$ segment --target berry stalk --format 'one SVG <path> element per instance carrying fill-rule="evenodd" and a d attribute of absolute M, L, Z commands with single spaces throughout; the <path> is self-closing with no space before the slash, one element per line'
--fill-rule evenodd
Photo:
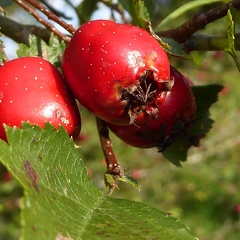
<path fill-rule="evenodd" d="M 105 159 L 107 166 L 107 173 L 114 176 L 115 177 L 122 177 L 124 176 L 124 172 L 119 163 L 117 160 L 112 147 L 112 143 L 110 138 L 109 135 L 109 131 L 105 122 L 99 118 L 97 116 L 96 118 L 97 126 L 99 134 L 101 144 Z"/>

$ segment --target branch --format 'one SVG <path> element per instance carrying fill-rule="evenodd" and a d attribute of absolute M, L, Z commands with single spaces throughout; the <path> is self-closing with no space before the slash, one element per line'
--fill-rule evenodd
<path fill-rule="evenodd" d="M 42 24 L 50 31 L 52 32 L 61 39 L 67 43 L 70 41 L 70 38 L 63 34 L 59 31 L 49 22 L 44 19 L 33 9 L 21 0 L 12 0 L 15 2 L 28 12 L 36 19 Z M 50 12 L 49 9 L 48 12 Z"/>
<path fill-rule="evenodd" d="M 33 0 L 24 0 L 27 2 L 43 13 L 49 18 L 47 19 L 53 20 L 53 21 L 61 26 L 71 34 L 74 34 L 76 30 L 72 25 L 67 23 L 60 18 L 55 14 L 47 8 L 44 6 L 38 3 L 37 1 Z"/>
<path fill-rule="evenodd" d="M 185 52 L 198 51 L 216 51 L 223 50 L 226 48 L 228 48 L 228 40 L 226 36 L 227 35 L 212 36 L 200 34 L 193 34 L 186 42 L 181 45 L 183 49 Z M 235 49 L 239 51 L 240 51 L 240 33 L 236 34 L 235 35 Z"/>
<path fill-rule="evenodd" d="M 22 43 L 28 45 L 29 45 L 29 35 L 33 34 L 34 35 L 42 39 L 46 42 L 48 42 L 50 38 L 51 33 L 45 28 L 40 27 L 32 25 L 24 25 L 17 22 L 9 18 L 0 15 L 0 31 L 6 36 L 18 43 Z"/>
<path fill-rule="evenodd" d="M 176 41 L 180 43 L 182 43 L 189 39 L 191 35 L 201 29 L 205 28 L 208 24 L 217 20 L 225 16 L 226 16 L 227 13 L 232 3 L 233 2 L 230 2 L 208 11 L 204 13 L 196 14 L 195 15 L 180 26 L 176 28 L 164 31 L 158 32 L 157 35 L 161 37 L 167 37 L 172 38 Z M 235 0 L 234 2 L 234 6 L 239 8 L 240 2 L 240 0 Z"/>
<path fill-rule="evenodd" d="M 232 3 L 233 7 L 236 8 L 240 8 L 240 1 L 238 0 L 233 0 Z"/>

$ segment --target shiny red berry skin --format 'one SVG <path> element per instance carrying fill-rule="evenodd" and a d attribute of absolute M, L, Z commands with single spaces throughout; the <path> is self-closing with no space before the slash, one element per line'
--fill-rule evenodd
<path fill-rule="evenodd" d="M 140 148 L 148 148 L 155 147 L 160 145 L 164 145 L 166 141 L 175 134 L 181 131 L 182 133 L 191 122 L 194 119 L 196 111 L 196 105 L 194 96 L 192 92 L 188 81 L 185 76 L 181 74 L 178 70 L 171 66 L 171 77 L 174 81 L 173 87 L 167 92 L 163 92 L 161 97 L 158 103 L 159 111 L 158 118 L 154 119 L 149 119 L 143 122 L 141 126 L 132 125 L 126 126 L 120 126 L 113 124 L 108 123 L 108 126 L 113 133 L 125 142 L 132 146 Z"/>
<path fill-rule="evenodd" d="M 121 24 L 107 20 L 94 20 L 81 25 L 72 38 L 65 50 L 62 62 L 63 73 L 67 81 L 75 96 L 83 106 L 100 118 L 108 122 L 120 125 L 128 125 L 129 123 L 136 122 L 137 116 L 151 109 L 156 108 L 156 100 L 161 93 L 166 90 L 167 83 L 170 79 L 170 70 L 168 57 L 163 49 L 158 42 L 146 31 L 133 25 Z"/>
<path fill-rule="evenodd" d="M 0 138 L 6 140 L 5 130 L 4 132 L 3 124 L 13 127 L 14 126 L 21 127 L 21 121 L 28 122 L 32 124 L 36 124 L 43 128 L 46 122 L 53 124 L 57 128 L 61 125 L 67 130 L 68 134 L 74 138 L 74 139 L 78 137 L 80 131 L 81 123 L 80 115 L 74 98 L 64 79 L 57 69 L 49 62 L 39 57 L 21 57 L 7 62 L 0 66 Z"/>

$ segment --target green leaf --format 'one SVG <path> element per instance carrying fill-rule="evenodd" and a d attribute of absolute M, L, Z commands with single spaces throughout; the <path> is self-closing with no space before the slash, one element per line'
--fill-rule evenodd
<path fill-rule="evenodd" d="M 132 23 L 137 26 L 142 27 L 140 28 L 146 29 L 149 24 L 151 24 L 150 15 L 146 6 L 145 7 L 145 2 L 142 0 L 130 0 L 128 1 L 129 5 L 130 12 L 132 19 Z"/>
<path fill-rule="evenodd" d="M 28 46 L 24 44 L 19 44 L 19 48 L 17 49 L 17 53 L 18 57 L 33 56 L 38 56 L 42 57 L 47 60 L 53 64 L 57 67 L 61 66 L 60 60 L 63 52 L 66 46 L 64 42 L 63 41 L 59 41 L 57 37 L 52 34 L 48 45 L 46 42 L 39 38 L 33 35 L 30 36 L 29 41 L 29 46 Z"/>
<path fill-rule="evenodd" d="M 235 46 L 235 25 L 231 11 L 229 9 L 226 17 L 227 23 L 227 33 L 228 47 L 224 49 L 233 59 L 240 73 L 240 65 L 239 60 L 236 53 Z M 232 9 L 233 15 L 235 11 L 233 10 Z"/>
<path fill-rule="evenodd" d="M 2 7 L 6 7 L 12 5 L 12 1 L 10 0 L 1 0 L 1 5 L 0 6 Z"/>
<path fill-rule="evenodd" d="M 170 161 L 175 165 L 178 167 L 181 167 L 181 161 L 186 161 L 187 157 L 187 152 L 189 148 L 189 142 L 184 139 L 178 139 L 170 145 L 169 148 L 168 148 L 164 151 L 162 153 L 163 156 Z"/>
<path fill-rule="evenodd" d="M 21 206 L 22 210 L 21 220 L 22 226 L 22 234 L 21 239 L 29 240 L 34 238 L 39 240 L 52 239 L 136 239 L 141 239 L 188 240 L 196 239 L 189 233 L 189 229 L 174 218 L 169 215 L 142 203 L 127 200 L 115 199 L 106 196 L 93 185 L 87 174 L 86 168 L 79 154 L 79 150 L 75 146 L 73 140 L 69 138 L 63 126 L 57 130 L 48 123 L 44 129 L 23 122 L 22 129 L 5 126 L 8 139 L 8 144 L 0 139 L 0 160 L 24 188 L 24 195 Z"/>
<path fill-rule="evenodd" d="M 218 100 L 218 94 L 223 88 L 223 86 L 219 84 L 208 84 L 210 85 L 194 86 L 192 87 L 193 95 L 194 93 L 197 108 L 196 117 L 202 117 L 209 114 L 209 109 L 212 105 L 214 103 Z"/>
<path fill-rule="evenodd" d="M 148 10 L 148 12 L 151 19 L 155 11 L 155 1 L 153 0 L 144 0 L 145 5 Z"/>
<path fill-rule="evenodd" d="M 6 58 L 4 51 L 1 50 L 4 50 L 4 45 L 1 39 L 0 40 L 0 65 L 4 63 L 3 62 L 7 59 Z M 0 34 L 0 38 L 2 36 L 1 32 Z"/>
<path fill-rule="evenodd" d="M 196 105 L 196 116 L 188 129 L 183 133 L 179 132 L 179 134 L 175 136 L 174 142 L 169 146 L 166 150 L 162 151 L 163 156 L 177 166 L 181 166 L 181 161 L 186 161 L 187 157 L 187 153 L 190 147 L 194 146 L 198 146 L 201 139 L 208 133 L 212 126 L 213 121 L 210 117 L 210 108 L 218 99 L 218 94 L 223 88 L 223 86 L 216 84 L 210 84 L 212 85 L 198 86 L 192 86 L 192 90 L 195 97 Z M 162 148 L 158 147 L 159 151 Z"/>
<path fill-rule="evenodd" d="M 164 19 L 160 22 L 154 30 L 156 32 L 161 31 L 165 28 L 171 23 L 175 20 L 176 20 L 182 15 L 190 10 L 209 4 L 212 4 L 218 2 L 228 2 L 225 0 L 197 0 L 193 1 L 190 1 L 182 5 L 170 14 Z"/>
<path fill-rule="evenodd" d="M 187 59 L 188 57 L 181 47 L 180 44 L 173 39 L 164 37 L 161 37 L 161 40 L 166 44 L 168 44 L 168 47 L 166 48 L 164 48 L 168 53 L 174 56 L 183 58 Z"/>
<path fill-rule="evenodd" d="M 92 1 L 87 0 L 83 0 L 76 8 L 76 11 L 81 23 L 82 24 L 89 21 L 94 11 L 97 10 L 97 3 L 100 1 L 96 0 L 90 0 Z"/>

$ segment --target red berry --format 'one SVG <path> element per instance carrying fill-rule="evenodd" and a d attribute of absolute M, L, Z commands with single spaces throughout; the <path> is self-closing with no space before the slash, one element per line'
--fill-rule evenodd
<path fill-rule="evenodd" d="M 81 25 L 73 36 L 64 53 L 62 65 L 64 74 L 75 96 L 83 106 L 105 121 L 121 125 L 127 125 L 135 120 L 138 115 L 145 112 L 157 115 L 156 100 L 162 91 L 166 91 L 167 83 L 170 79 L 170 74 L 168 57 L 158 42 L 146 31 L 140 28 L 133 26 L 124 24 L 120 24 L 107 20 L 95 20 Z"/>
<path fill-rule="evenodd" d="M 145 119 L 141 126 L 130 125 L 128 126 L 121 126 L 113 124 L 108 123 L 108 126 L 112 132 L 125 142 L 133 146 L 141 148 L 149 148 L 157 146 L 166 144 L 170 137 L 174 137 L 175 134 L 184 130 L 194 117 L 196 112 L 196 105 L 194 97 L 187 79 L 178 71 L 175 68 L 171 67 L 171 76 L 174 80 L 174 84 L 171 90 L 167 92 L 163 92 L 158 105 L 159 109 L 158 118 L 154 119 Z"/>
<path fill-rule="evenodd" d="M 44 127 L 45 122 L 51 122 L 57 129 L 60 124 L 64 126 L 70 136 L 71 135 L 75 139 L 79 134 L 81 124 L 79 112 L 74 98 L 67 86 L 64 80 L 56 68 L 50 62 L 38 57 L 23 57 L 6 62 L 4 65 L 0 66 L 0 118 L 0 138 L 6 140 L 3 123 L 7 125 L 21 127 L 21 122 L 24 121 Z"/>

